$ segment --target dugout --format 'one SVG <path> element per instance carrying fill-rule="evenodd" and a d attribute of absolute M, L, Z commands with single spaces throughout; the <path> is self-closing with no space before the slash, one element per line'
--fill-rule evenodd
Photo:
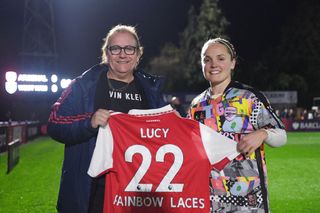
<path fill-rule="evenodd" d="M 26 143 L 30 140 L 40 135 L 44 132 L 43 128 L 47 126 L 41 124 L 39 121 L 25 121 L 23 122 L 12 121 L 8 122 L 0 122 L 0 153 L 8 151 L 7 171 L 7 175 L 18 163 L 20 158 L 19 149 L 20 145 Z"/>
<path fill-rule="evenodd" d="M 42 135 L 44 126 L 38 121 L 24 121 L 20 122 L 16 121 L 11 121 L 13 122 L 0 122 L 0 153 L 7 151 L 8 147 L 8 144 L 18 139 L 19 140 L 21 144 L 27 143 L 29 139 L 30 140 L 35 138 L 38 136 Z"/>

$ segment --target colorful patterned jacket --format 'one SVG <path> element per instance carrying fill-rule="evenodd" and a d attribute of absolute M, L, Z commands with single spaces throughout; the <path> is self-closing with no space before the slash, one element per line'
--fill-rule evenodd
<path fill-rule="evenodd" d="M 250 87 L 237 82 L 231 82 L 221 96 L 215 99 L 211 99 L 210 87 L 193 100 L 190 108 L 189 117 L 201 122 L 228 137 L 239 142 L 241 136 L 261 128 L 279 128 L 283 129 L 284 127 L 281 121 L 274 112 L 265 96 L 261 93 Z M 242 155 L 229 164 L 223 171 L 219 173 L 212 169 L 210 180 L 211 202 L 211 212 L 232 212 L 236 211 L 253 212 L 269 212 L 267 186 L 267 173 L 265 160 L 264 145 L 262 144 L 248 159 Z"/>

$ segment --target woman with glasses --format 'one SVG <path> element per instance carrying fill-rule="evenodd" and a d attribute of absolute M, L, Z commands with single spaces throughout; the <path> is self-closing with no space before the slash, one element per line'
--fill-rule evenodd
<path fill-rule="evenodd" d="M 69 87 L 63 92 L 61 96 L 53 106 L 48 123 L 48 132 L 51 137 L 59 142 L 65 144 L 64 160 L 63 164 L 59 195 L 57 206 L 58 212 L 75 212 L 79 213 L 96 212 L 102 212 L 103 206 L 104 184 L 104 176 L 93 180 L 87 173 L 89 165 L 95 145 L 98 127 L 106 126 L 110 115 L 109 110 L 127 113 L 131 109 L 143 109 L 158 108 L 165 105 L 160 90 L 163 83 L 163 79 L 143 72 L 137 68 L 140 59 L 143 53 L 143 48 L 140 43 L 137 33 L 134 27 L 125 25 L 117 25 L 109 31 L 105 39 L 102 48 L 102 60 L 100 64 L 94 66 L 72 81 Z"/>
<path fill-rule="evenodd" d="M 189 113 L 189 117 L 199 121 L 228 137 L 238 142 L 237 147 L 242 154 L 234 160 L 220 172 L 212 170 L 209 182 L 210 186 L 211 199 L 211 212 L 269 212 L 267 185 L 267 178 L 264 150 L 264 142 L 272 147 L 280 147 L 286 143 L 286 134 L 283 124 L 274 112 L 267 99 L 262 93 L 251 87 L 235 81 L 232 78 L 232 74 L 236 65 L 236 52 L 232 44 L 227 40 L 221 38 L 209 39 L 202 47 L 201 55 L 202 73 L 211 86 L 192 101 Z"/>

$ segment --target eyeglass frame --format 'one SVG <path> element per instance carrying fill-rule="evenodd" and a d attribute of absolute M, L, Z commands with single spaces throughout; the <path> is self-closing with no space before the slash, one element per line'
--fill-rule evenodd
<path fill-rule="evenodd" d="M 123 50 L 125 54 L 128 55 L 133 55 L 137 52 L 135 51 L 140 47 L 129 45 L 125 45 L 127 46 L 122 47 L 118 45 L 114 45 L 110 46 L 107 46 L 107 49 L 110 51 L 111 55 L 120 55 Z M 116 47 L 120 49 L 119 53 L 116 54 L 112 52 L 111 48 L 113 47 Z M 133 48 L 133 53 L 131 54 L 127 54 L 129 53 L 125 52 L 129 50 L 127 49 L 128 47 Z"/>

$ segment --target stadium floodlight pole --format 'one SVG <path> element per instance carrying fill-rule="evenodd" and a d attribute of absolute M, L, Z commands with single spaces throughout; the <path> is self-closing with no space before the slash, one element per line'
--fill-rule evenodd
<path fill-rule="evenodd" d="M 56 71 L 57 67 L 57 58 L 56 41 L 54 19 L 54 13 L 52 4 L 52 0 L 25 0 L 24 13 L 24 24 L 23 28 L 22 49 L 20 53 L 22 60 L 22 68 L 26 71 L 30 70 L 37 71 L 42 71 L 47 70 Z"/>

